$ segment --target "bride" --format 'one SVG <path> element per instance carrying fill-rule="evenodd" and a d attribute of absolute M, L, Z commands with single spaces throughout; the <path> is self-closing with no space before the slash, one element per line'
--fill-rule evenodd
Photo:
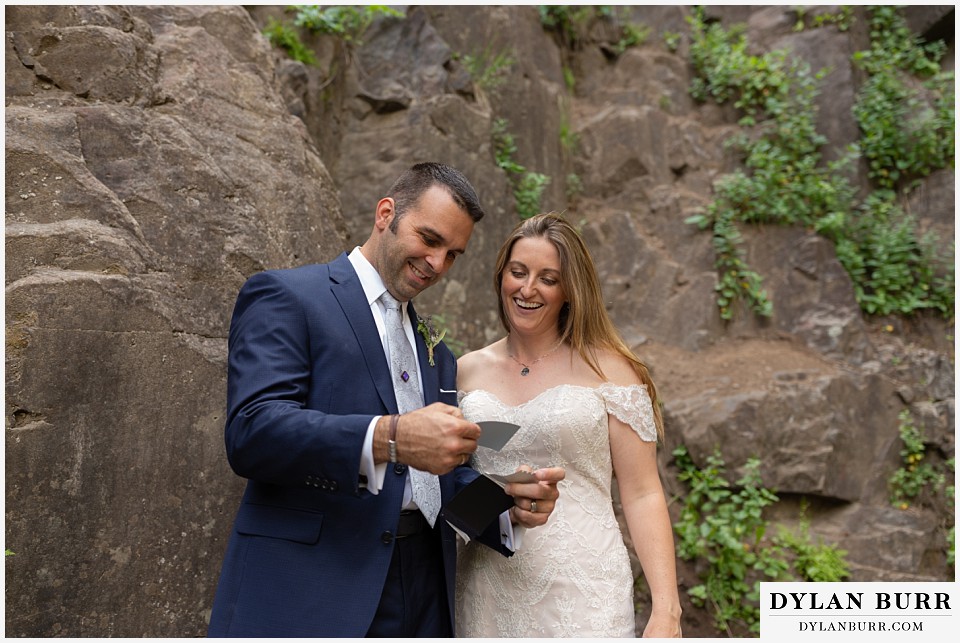
<path fill-rule="evenodd" d="M 484 472 L 507 474 L 521 466 L 566 468 L 560 497 L 546 526 L 523 532 L 521 549 L 508 559 L 470 543 L 463 547 L 458 561 L 455 623 L 459 637 L 634 637 L 633 572 L 615 515 L 610 494 L 612 475 L 616 476 L 629 532 L 652 596 L 652 610 L 643 633 L 646 638 L 680 636 L 680 611 L 672 530 L 657 468 L 656 444 L 663 427 L 655 388 L 645 367 L 622 342 L 605 310 L 594 264 L 578 232 L 558 214 L 542 214 L 520 223 L 499 251 L 495 275 L 500 318 L 508 336 L 459 359 L 458 384 L 464 416 L 471 421 L 496 420 L 514 422 L 522 427 L 499 453 L 482 447 L 474 454 L 474 466 Z M 517 516 L 537 510 L 536 504 L 523 500 L 510 510 Z"/>

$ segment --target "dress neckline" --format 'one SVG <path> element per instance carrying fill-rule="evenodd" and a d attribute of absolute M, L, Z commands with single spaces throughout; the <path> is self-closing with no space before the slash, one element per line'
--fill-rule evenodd
<path fill-rule="evenodd" d="M 492 398 L 504 408 L 515 409 L 520 409 L 530 404 L 546 394 L 552 391 L 563 388 L 571 388 L 595 391 L 605 388 L 624 389 L 639 388 L 646 390 L 645 386 L 641 384 L 633 384 L 625 386 L 615 384 L 608 382 L 604 382 L 597 386 L 591 386 L 565 383 L 550 387 L 540 392 L 530 399 L 518 404 L 509 404 L 502 400 L 499 396 L 492 392 L 482 388 L 472 389 L 469 391 L 460 391 L 458 397 L 458 402 L 471 394 L 480 392 L 485 393 Z"/>

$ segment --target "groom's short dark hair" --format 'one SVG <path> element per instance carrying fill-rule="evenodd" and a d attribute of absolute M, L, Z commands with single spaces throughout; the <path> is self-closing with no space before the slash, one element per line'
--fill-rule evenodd
<path fill-rule="evenodd" d="M 393 184 L 386 195 L 395 201 L 395 215 L 390 227 L 394 233 L 398 222 L 407 209 L 417 202 L 424 192 L 434 185 L 439 185 L 445 188 L 458 206 L 468 214 L 475 223 L 485 215 L 475 190 L 465 176 L 457 169 L 441 163 L 426 162 L 416 164 L 404 172 Z"/>

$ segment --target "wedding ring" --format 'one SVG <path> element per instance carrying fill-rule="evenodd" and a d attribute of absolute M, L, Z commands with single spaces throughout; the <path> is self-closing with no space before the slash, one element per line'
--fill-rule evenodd
<path fill-rule="evenodd" d="M 531 513 L 536 513 L 537 511 L 537 504 L 536 500 L 531 500 L 531 505 L 530 509 Z"/>

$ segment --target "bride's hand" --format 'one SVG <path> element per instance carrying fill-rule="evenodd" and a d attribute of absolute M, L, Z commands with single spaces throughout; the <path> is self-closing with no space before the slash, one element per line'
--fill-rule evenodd
<path fill-rule="evenodd" d="M 654 612 L 649 619 L 643 632 L 643 638 L 682 638 L 682 633 L 679 620 L 679 616 L 674 616 L 666 612 Z"/>
<path fill-rule="evenodd" d="M 565 478 L 565 470 L 560 467 L 548 467 L 533 471 L 538 481 L 529 483 L 509 483 L 505 489 L 506 493 L 514 497 L 515 505 L 510 511 L 513 522 L 528 528 L 540 526 L 546 523 L 554 508 L 559 495 L 557 483 Z M 520 471 L 531 471 L 531 468 L 524 465 L 516 469 Z"/>

